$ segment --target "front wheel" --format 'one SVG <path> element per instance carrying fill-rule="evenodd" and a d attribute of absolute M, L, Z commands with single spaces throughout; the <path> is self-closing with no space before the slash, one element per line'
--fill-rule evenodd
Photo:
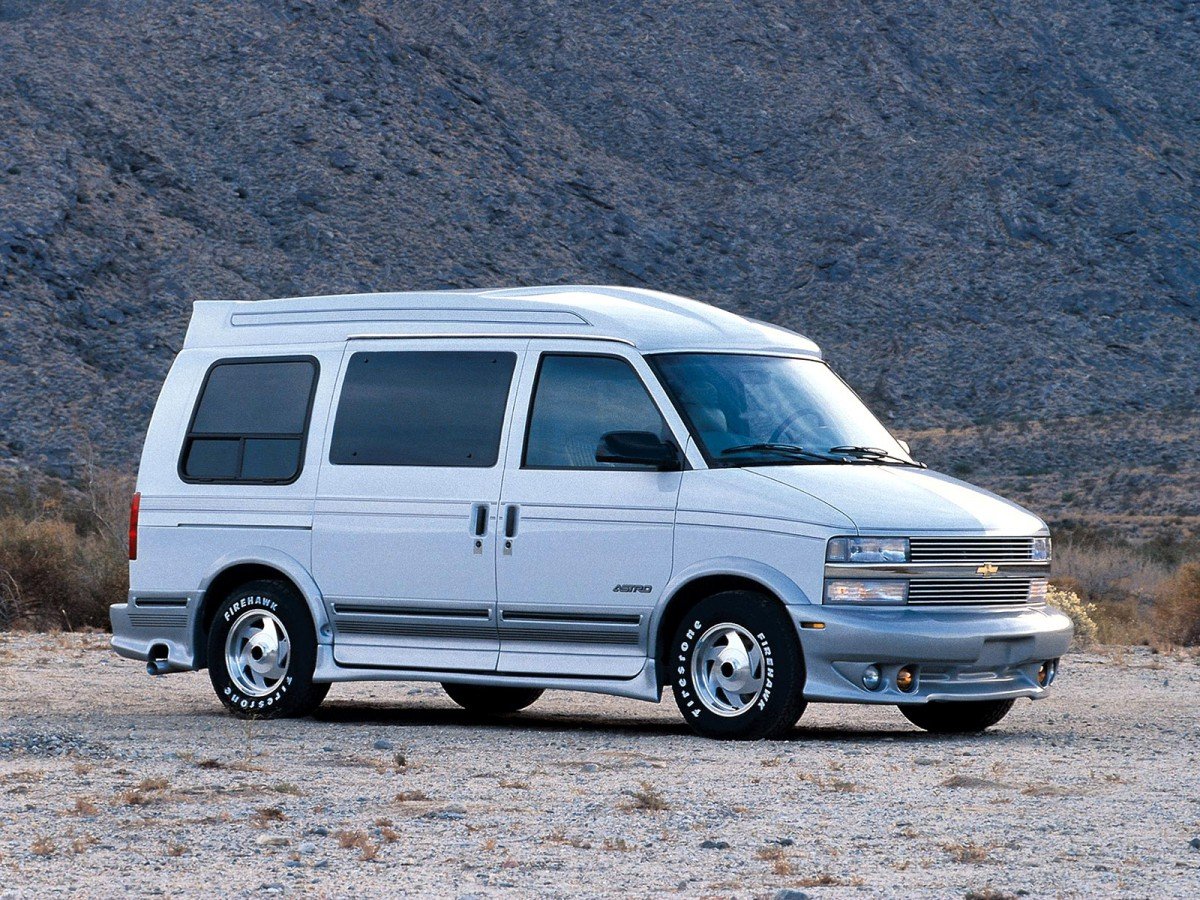
<path fill-rule="evenodd" d="M 517 712 L 533 704 L 545 692 L 541 689 L 498 686 L 476 685 L 458 683 L 442 683 L 443 689 L 458 705 L 469 711 L 483 715 L 503 715 Z"/>
<path fill-rule="evenodd" d="M 1008 713 L 1014 704 L 1014 700 L 946 702 L 933 701 L 923 705 L 900 705 L 899 710 L 910 722 L 927 731 L 938 734 L 965 734 L 981 732 L 1001 721 Z"/>
<path fill-rule="evenodd" d="M 770 597 L 747 591 L 726 591 L 704 599 L 691 609 L 676 630 L 667 664 L 676 702 L 686 722 L 697 734 L 708 737 L 739 740 L 780 738 L 794 726 L 807 706 L 803 698 L 804 673 L 803 658 L 795 627 L 785 609 Z"/>
<path fill-rule="evenodd" d="M 328 693 L 329 685 L 312 681 L 316 659 L 316 635 L 306 603 L 288 583 L 273 579 L 264 579 L 248 583 L 235 590 L 218 605 L 209 633 L 208 654 L 210 680 L 217 695 L 230 711 L 241 718 L 281 718 L 306 716 L 317 708 Z"/>

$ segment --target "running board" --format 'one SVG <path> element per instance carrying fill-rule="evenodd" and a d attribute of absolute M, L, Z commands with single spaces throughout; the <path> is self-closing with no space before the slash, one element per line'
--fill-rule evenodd
<path fill-rule="evenodd" d="M 654 661 L 647 659 L 641 671 L 630 679 L 553 676 L 542 676 L 530 674 L 508 674 L 493 672 L 478 672 L 368 667 L 345 667 L 337 664 L 333 657 L 333 647 L 329 645 L 318 645 L 313 681 L 324 683 L 363 681 L 401 681 L 467 683 L 481 685 L 564 690 L 598 693 L 656 702 L 662 698 Z"/>

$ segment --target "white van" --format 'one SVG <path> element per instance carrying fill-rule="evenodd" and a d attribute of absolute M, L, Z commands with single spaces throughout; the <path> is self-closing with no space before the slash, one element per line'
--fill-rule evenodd
<path fill-rule="evenodd" d="M 700 735 L 729 738 L 777 737 L 790 730 L 810 701 L 892 704 L 918 726 L 936 732 L 979 731 L 1001 720 L 1018 697 L 1043 698 L 1072 636 L 1069 619 L 1044 605 L 1051 546 L 1045 523 L 1019 506 L 916 463 L 823 360 L 817 346 L 798 334 L 665 293 L 614 287 L 540 287 L 523 289 L 379 294 L 196 304 L 183 349 L 170 369 L 148 429 L 130 520 L 130 598 L 111 609 L 114 649 L 158 674 L 207 668 L 220 701 L 240 717 L 301 716 L 317 708 L 333 682 L 370 679 L 441 682 L 455 702 L 484 714 L 510 713 L 532 704 L 546 689 L 589 691 L 657 701 L 668 684 L 686 721 Z"/>

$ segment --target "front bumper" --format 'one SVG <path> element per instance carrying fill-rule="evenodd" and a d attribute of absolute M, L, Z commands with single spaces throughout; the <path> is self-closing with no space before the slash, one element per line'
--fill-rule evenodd
<path fill-rule="evenodd" d="M 1068 649 L 1074 627 L 1065 615 L 1048 607 L 1000 609 L 851 608 L 831 605 L 791 606 L 802 644 L 806 670 L 805 699 L 816 701 L 890 704 L 915 704 L 947 700 L 989 700 L 1027 697 L 1040 700 L 1048 689 L 1038 684 L 1038 671 L 1043 662 L 1059 659 Z M 895 684 L 897 671 L 905 665 L 916 669 L 916 683 L 910 691 L 900 691 Z M 878 666 L 883 676 L 880 688 L 868 691 L 862 684 L 863 671 L 870 665 Z"/>
<path fill-rule="evenodd" d="M 170 671 L 188 671 L 195 668 L 194 626 L 195 618 L 202 596 L 200 592 L 177 594 L 154 594 L 143 592 L 135 594 L 131 592 L 127 603 L 110 605 L 110 620 L 112 628 L 111 647 L 121 657 L 136 660 L 165 659 Z"/>

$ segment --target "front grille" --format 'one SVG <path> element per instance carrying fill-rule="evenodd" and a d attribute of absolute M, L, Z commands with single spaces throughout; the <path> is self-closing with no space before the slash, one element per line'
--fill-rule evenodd
<path fill-rule="evenodd" d="M 915 563 L 990 563 L 1028 561 L 1032 559 L 1033 538 L 977 537 L 912 537 L 910 541 L 911 561 Z"/>
<path fill-rule="evenodd" d="M 1029 603 L 1031 583 L 1030 578 L 917 578 L 910 581 L 908 601 L 909 605 L 936 605 L 981 604 L 1012 605 Z"/>

